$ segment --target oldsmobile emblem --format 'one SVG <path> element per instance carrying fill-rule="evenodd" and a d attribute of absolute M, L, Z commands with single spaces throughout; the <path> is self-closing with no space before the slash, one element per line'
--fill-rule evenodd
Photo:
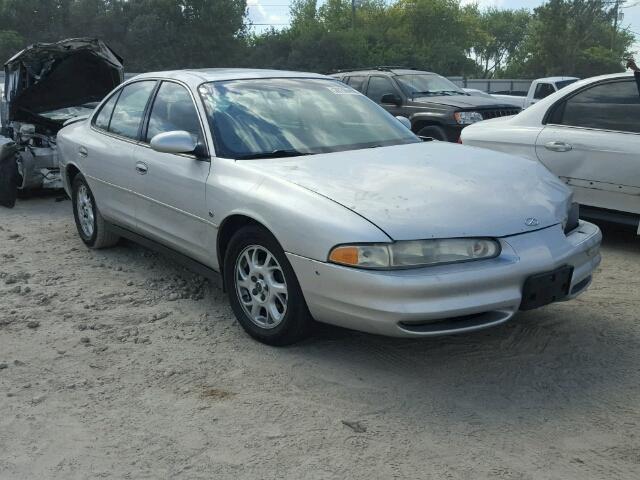
<path fill-rule="evenodd" d="M 539 224 L 539 220 L 533 217 L 530 217 L 525 220 L 525 224 L 530 227 L 538 226 Z"/>

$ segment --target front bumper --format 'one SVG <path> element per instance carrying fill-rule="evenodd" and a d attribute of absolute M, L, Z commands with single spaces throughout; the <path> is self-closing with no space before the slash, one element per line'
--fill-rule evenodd
<path fill-rule="evenodd" d="M 502 250 L 501 256 L 489 260 L 416 269 L 388 271 L 374 271 L 351 268 L 313 260 L 290 253 L 287 256 L 297 276 L 312 316 L 318 321 L 386 336 L 430 336 L 473 331 L 506 322 L 519 310 L 524 282 L 530 275 L 553 270 L 563 265 L 573 266 L 573 273 L 568 296 L 564 300 L 571 299 L 583 292 L 591 282 L 591 276 L 601 259 L 599 251 L 602 235 L 597 226 L 581 221 L 578 228 L 566 236 L 559 225 L 528 233 L 500 239 Z"/>

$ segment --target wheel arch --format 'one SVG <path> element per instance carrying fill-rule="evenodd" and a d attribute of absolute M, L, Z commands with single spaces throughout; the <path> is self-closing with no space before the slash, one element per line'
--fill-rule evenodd
<path fill-rule="evenodd" d="M 436 119 L 427 119 L 418 117 L 412 120 L 412 132 L 417 133 L 423 128 L 429 126 L 437 126 L 442 128 L 446 128 L 444 123 Z"/>
<path fill-rule="evenodd" d="M 69 189 L 69 194 L 71 191 L 73 182 L 77 175 L 81 173 L 79 168 L 73 163 L 70 163 L 66 165 L 64 173 L 65 177 L 66 183 Z"/>
<path fill-rule="evenodd" d="M 243 227 L 250 226 L 256 226 L 261 228 L 277 239 L 271 230 L 262 222 L 251 216 L 244 213 L 235 213 L 226 217 L 219 226 L 217 235 L 216 246 L 219 271 L 224 279 L 224 260 L 229 243 L 234 234 Z M 226 289 L 226 285 L 222 287 Z"/>

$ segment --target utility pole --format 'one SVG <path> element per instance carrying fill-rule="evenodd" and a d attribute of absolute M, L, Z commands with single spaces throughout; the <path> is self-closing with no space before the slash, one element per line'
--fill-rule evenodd
<path fill-rule="evenodd" d="M 614 6 L 614 23 L 611 42 L 611 50 L 613 51 L 615 44 L 617 33 L 618 21 L 620 8 L 620 4 L 624 2 L 624 0 L 616 0 Z"/>
<path fill-rule="evenodd" d="M 355 22 L 356 4 L 356 0 L 351 0 L 351 28 L 354 29 L 355 29 Z"/>

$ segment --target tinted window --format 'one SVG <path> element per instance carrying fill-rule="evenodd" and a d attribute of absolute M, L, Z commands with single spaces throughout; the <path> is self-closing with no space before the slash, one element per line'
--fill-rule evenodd
<path fill-rule="evenodd" d="M 202 137 L 198 114 L 192 99 L 188 92 L 183 86 L 170 82 L 163 82 L 159 89 L 152 108 L 147 131 L 146 140 L 148 142 L 157 134 L 170 131 L 181 130 L 189 132 L 196 141 L 201 141 Z"/>
<path fill-rule="evenodd" d="M 353 76 L 348 78 L 348 82 L 347 83 L 353 88 L 361 92 L 364 92 L 364 88 L 365 78 L 367 77 L 361 76 Z"/>
<path fill-rule="evenodd" d="M 138 131 L 149 96 L 156 83 L 155 81 L 144 81 L 130 84 L 123 88 L 113 113 L 109 128 L 110 132 L 130 138 L 136 139 L 138 135 Z"/>
<path fill-rule="evenodd" d="M 559 81 L 555 83 L 557 91 L 565 87 L 579 80 L 577 79 L 569 79 L 571 80 L 567 80 Z"/>
<path fill-rule="evenodd" d="M 381 98 L 386 94 L 392 94 L 396 93 L 392 83 L 388 78 L 382 77 L 370 77 L 368 87 L 367 96 L 379 104 L 381 102 Z"/>
<path fill-rule="evenodd" d="M 96 127 L 104 130 L 108 130 L 111 117 L 113 110 L 119 95 L 119 93 L 116 93 L 105 103 L 96 117 L 95 116 L 94 124 Z"/>
<path fill-rule="evenodd" d="M 553 115 L 552 122 L 575 126 L 599 129 L 623 131 L 640 133 L 640 93 L 635 81 L 631 80 L 602 84 L 598 85 L 581 92 L 570 98 L 560 106 L 557 115 Z"/>
<path fill-rule="evenodd" d="M 550 95 L 555 92 L 554 88 L 551 84 L 547 83 L 541 83 L 537 85 L 534 95 L 534 99 L 542 99 Z"/>
<path fill-rule="evenodd" d="M 452 82 L 447 79 L 436 74 L 409 74 L 405 75 L 399 75 L 395 77 L 401 88 L 407 96 L 412 97 L 435 95 L 466 95 L 465 92 Z"/>

